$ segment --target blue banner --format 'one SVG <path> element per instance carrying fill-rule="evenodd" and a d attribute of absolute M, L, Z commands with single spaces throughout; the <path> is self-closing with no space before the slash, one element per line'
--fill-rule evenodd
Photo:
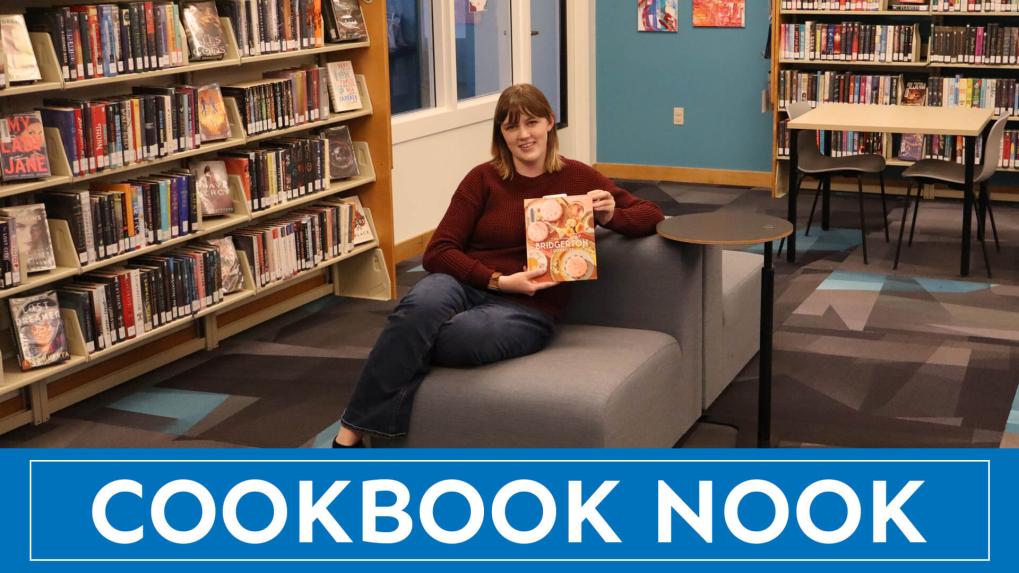
<path fill-rule="evenodd" d="M 12 450 L 0 452 L 0 481 L 7 496 L 0 521 L 0 561 L 4 571 L 301 571 L 358 567 L 359 571 L 591 570 L 804 571 L 1019 571 L 1014 525 L 1019 507 L 1019 453 L 1003 450 L 802 450 L 738 450 L 365 450 L 353 452 L 294 450 Z"/>

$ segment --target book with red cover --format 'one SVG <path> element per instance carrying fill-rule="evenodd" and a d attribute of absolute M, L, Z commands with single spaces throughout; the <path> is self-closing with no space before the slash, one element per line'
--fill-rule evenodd
<path fill-rule="evenodd" d="M 2 181 L 10 181 L 48 177 L 51 175 L 42 120 L 39 111 L 25 113 L 15 113 L 0 119 L 0 163 L 2 163 Z"/>
<path fill-rule="evenodd" d="M 541 282 L 561 282 L 597 279 L 597 265 L 594 234 L 595 228 L 592 200 L 588 195 L 567 196 L 562 194 L 524 200 L 525 227 L 527 254 L 527 270 L 545 269 L 546 273 L 536 279 Z"/>

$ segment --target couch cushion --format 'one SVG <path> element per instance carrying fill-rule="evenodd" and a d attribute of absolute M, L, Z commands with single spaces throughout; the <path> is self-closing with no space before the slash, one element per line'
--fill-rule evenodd
<path fill-rule="evenodd" d="M 402 445 L 425 447 L 670 447 L 700 415 L 700 379 L 679 380 L 683 358 L 677 341 L 669 335 L 653 331 L 582 325 L 562 325 L 548 347 L 537 354 L 471 369 L 435 368 L 427 377 L 415 399 L 409 434 Z"/>

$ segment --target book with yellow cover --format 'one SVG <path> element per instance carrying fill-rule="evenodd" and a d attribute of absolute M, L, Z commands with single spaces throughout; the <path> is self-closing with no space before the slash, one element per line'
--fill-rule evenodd
<path fill-rule="evenodd" d="M 541 282 L 559 282 L 597 279 L 597 265 L 594 234 L 595 228 L 592 200 L 588 195 L 569 196 L 557 195 L 524 200 L 527 270 L 545 269 L 546 273 L 536 279 Z"/>

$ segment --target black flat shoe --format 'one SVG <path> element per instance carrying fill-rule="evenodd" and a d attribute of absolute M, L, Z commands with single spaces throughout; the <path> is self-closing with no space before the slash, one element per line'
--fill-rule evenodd
<path fill-rule="evenodd" d="M 364 448 L 364 441 L 362 440 L 353 445 L 344 445 L 340 443 L 334 439 L 332 444 L 332 448 L 340 448 L 344 449 L 351 448 Z"/>

